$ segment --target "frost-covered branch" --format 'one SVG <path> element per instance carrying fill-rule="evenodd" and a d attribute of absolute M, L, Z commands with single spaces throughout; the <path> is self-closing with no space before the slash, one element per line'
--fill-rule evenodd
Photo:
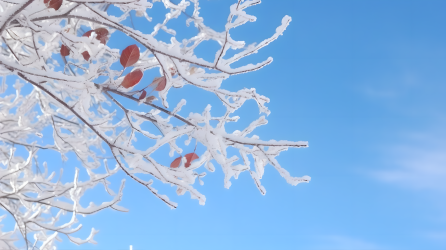
<path fill-rule="evenodd" d="M 198 189 L 196 181 L 203 185 L 204 171 L 215 172 L 215 163 L 223 169 L 225 188 L 244 171 L 248 172 L 262 195 L 267 193 L 261 182 L 266 165 L 270 164 L 291 185 L 311 181 L 309 176 L 294 177 L 278 163 L 277 158 L 281 152 L 292 148 L 305 148 L 309 143 L 280 140 L 263 140 L 253 133 L 257 126 L 267 125 L 267 118 L 262 115 L 245 128 L 228 132 L 224 126 L 229 122 L 237 122 L 239 118 L 233 114 L 249 100 L 256 102 L 261 114 L 270 114 L 267 104 L 270 99 L 258 93 L 255 88 L 230 91 L 222 88 L 224 80 L 236 74 L 247 73 L 260 69 L 272 62 L 271 56 L 260 62 L 234 67 L 235 63 L 268 45 L 284 33 L 291 20 L 289 16 L 284 17 L 273 34 L 257 44 L 248 45 L 231 37 L 231 30 L 257 19 L 246 12 L 252 6 L 259 4 L 260 0 L 238 0 L 230 7 L 226 25 L 219 30 L 208 27 L 201 16 L 199 0 L 183 0 L 177 3 L 167 0 L 158 1 L 136 0 L 44 0 L 38 1 L 12 0 L 0 1 L 0 75 L 2 79 L 0 92 L 4 93 L 10 84 L 6 79 L 19 78 L 14 85 L 15 94 L 2 95 L 0 101 L 0 160 L 4 167 L 0 172 L 0 205 L 17 223 L 16 229 L 25 240 L 26 248 L 53 249 L 59 234 L 64 234 L 75 243 L 94 243 L 93 236 L 98 232 L 93 228 L 90 236 L 85 241 L 72 236 L 78 229 L 76 216 L 94 213 L 106 208 L 126 211 L 117 204 L 122 198 L 123 183 L 117 195 L 111 189 L 106 178 L 121 170 L 134 181 L 142 185 L 171 208 L 177 208 L 176 203 L 153 187 L 157 181 L 175 186 L 177 195 L 188 193 L 202 205 L 207 199 Z M 77 173 L 72 183 L 63 184 L 59 181 L 51 181 L 55 175 L 41 174 L 36 152 L 48 149 L 59 153 L 63 161 L 68 160 L 69 153 L 73 153 L 89 176 L 89 180 L 79 180 Z M 226 110 L 222 116 L 212 116 L 210 104 L 205 109 L 186 115 L 180 110 L 188 103 L 184 98 L 178 103 L 169 103 L 168 95 L 172 88 L 181 88 L 186 85 L 205 90 L 223 104 Z M 153 31 L 148 35 L 122 23 L 134 12 L 139 22 L 151 22 L 151 9 L 154 3 L 163 5 L 166 11 L 164 20 L 153 24 Z M 81 206 L 79 201 L 86 190 L 94 187 L 102 183 L 112 199 L 99 205 Z M 176 30 L 184 28 L 170 22 L 183 14 L 187 16 L 185 26 L 195 25 L 197 33 L 178 42 Z M 133 39 L 135 44 L 129 44 L 122 52 L 107 45 L 114 32 L 120 32 Z M 207 52 L 215 56 L 211 62 L 199 57 L 194 52 L 206 41 L 213 41 L 219 44 L 219 50 Z M 154 153 L 164 146 L 169 147 L 170 166 L 161 164 Z M 0 234 L 0 243 L 14 248 L 13 233 Z M 143 75 L 152 70 L 160 74 L 158 78 L 141 81 Z M 154 143 L 143 147 L 137 144 L 136 137 L 141 136 Z M 29 155 L 25 160 L 14 152 L 19 147 L 26 149 Z M 64 213 L 71 213 L 71 220 L 63 224 L 56 223 Z M 170 43 L 157 38 L 162 31 L 170 36 Z M 103 158 L 108 158 L 117 168 L 109 170 Z M 23 95 L 23 82 L 28 83 L 32 90 Z M 192 152 L 184 150 L 193 140 L 196 146 Z M 238 156 L 228 156 L 228 148 L 238 150 Z M 96 174 L 92 171 L 104 167 L 106 174 Z M 131 102 L 137 103 L 143 111 L 133 110 Z M 145 129 L 147 123 L 157 128 L 152 132 Z M 35 243 L 28 240 L 29 234 L 34 234 Z M 112 5 L 117 16 L 109 14 Z M 57 215 L 47 215 L 54 210 L 58 210 Z"/>

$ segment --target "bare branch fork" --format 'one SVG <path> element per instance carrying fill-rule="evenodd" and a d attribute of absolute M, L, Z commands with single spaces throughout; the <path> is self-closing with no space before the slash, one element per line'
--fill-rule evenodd
<path fill-rule="evenodd" d="M 256 101 L 260 112 L 268 115 L 270 112 L 266 105 L 270 100 L 253 89 L 243 89 L 233 92 L 221 88 L 222 82 L 232 75 L 253 72 L 273 62 L 271 57 L 259 63 L 232 68 L 232 64 L 266 46 L 283 34 L 292 18 L 285 16 L 273 35 L 258 44 L 249 45 L 231 38 L 231 30 L 248 22 L 254 22 L 257 18 L 244 12 L 249 7 L 259 4 L 260 0 L 239 0 L 230 7 L 228 18 L 223 33 L 206 26 L 200 14 L 199 0 L 186 0 L 175 4 L 168 0 L 161 1 L 168 13 L 162 23 L 154 24 L 153 33 L 145 34 L 121 23 L 129 16 L 133 22 L 132 10 L 139 22 L 151 21 L 150 10 L 155 3 L 145 0 L 38 0 L 0 0 L 0 77 L 0 95 L 10 84 L 5 80 L 8 75 L 15 75 L 34 87 L 30 94 L 22 95 L 23 84 L 18 80 L 14 85 L 16 95 L 0 96 L 0 161 L 5 168 L 0 168 L 0 206 L 16 220 L 16 231 L 22 235 L 27 249 L 53 249 L 60 234 L 65 234 L 75 244 L 94 243 L 93 237 L 99 231 L 92 229 L 90 236 L 83 240 L 70 236 L 81 228 L 75 216 L 95 213 L 106 208 L 127 211 L 117 204 L 122 199 L 124 182 L 116 195 L 109 187 L 108 177 L 121 170 L 132 179 L 145 187 L 158 198 L 172 208 L 179 206 L 153 187 L 154 181 L 136 177 L 142 174 L 175 187 L 178 195 L 188 193 L 202 205 L 207 199 L 196 189 L 196 179 L 202 186 L 205 172 L 198 173 L 201 167 L 210 172 L 215 172 L 214 162 L 220 166 L 224 174 L 224 186 L 229 189 L 232 178 L 237 179 L 242 172 L 248 171 L 262 196 L 267 192 L 260 182 L 267 164 L 275 168 L 286 181 L 292 185 L 310 181 L 310 176 L 294 177 L 280 165 L 276 158 L 291 147 L 300 148 L 309 146 L 307 142 L 264 140 L 252 134 L 256 127 L 267 124 L 266 116 L 261 116 L 244 129 L 227 132 L 224 125 L 228 122 L 236 122 L 240 117 L 232 115 L 248 100 Z M 187 103 L 184 99 L 171 108 L 167 99 L 170 89 L 191 85 L 211 93 L 227 108 L 222 117 L 212 117 L 210 105 L 198 113 L 192 113 L 188 116 L 181 115 L 181 109 Z M 72 183 L 61 184 L 60 179 L 54 182 L 55 173 L 49 174 L 44 163 L 45 172 L 41 173 L 36 153 L 44 148 L 59 152 L 65 162 L 67 153 L 74 152 L 90 178 L 85 181 L 78 180 L 78 169 Z M 137 47 L 130 47 L 137 52 L 130 55 L 107 46 L 107 42 L 112 32 L 122 32 L 146 49 L 142 54 Z M 114 198 L 108 202 L 84 208 L 78 203 L 86 190 L 99 184 Z M 169 22 L 185 13 L 189 5 L 194 8 L 193 14 L 187 16 L 186 25 L 194 24 L 199 32 L 195 35 L 178 43 L 175 30 L 181 28 Z M 212 62 L 195 56 L 195 50 L 203 41 L 213 40 L 221 46 Z M 169 157 L 174 157 L 170 166 L 161 165 L 152 154 L 166 144 L 170 149 Z M 149 84 L 138 84 L 145 72 L 152 69 L 159 69 L 160 77 Z M 0 236 L 0 247 L 17 248 L 11 239 L 13 233 Z M 186 152 L 178 139 L 187 136 L 185 147 L 193 140 L 200 147 L 192 152 Z M 137 134 L 154 142 L 150 147 L 140 148 L 134 143 Z M 120 97 L 144 105 L 146 112 L 131 110 Z M 109 170 L 104 154 L 111 150 L 117 168 Z M 156 36 L 160 31 L 172 35 L 170 43 L 159 41 Z M 107 10 L 112 4 L 124 13 L 117 17 L 108 15 Z M 34 136 L 54 139 L 54 145 L 40 145 Z M 27 160 L 15 154 L 16 147 L 24 147 L 29 153 Z M 66 212 L 72 215 L 69 223 L 55 225 Z M 239 151 L 239 156 L 228 157 L 226 150 L 231 147 Z M 143 123 L 153 124 L 158 131 L 148 131 L 142 128 Z M 52 135 L 42 133 L 47 126 L 53 130 Z M 105 168 L 106 174 L 97 174 L 95 168 Z M 170 119 L 181 121 L 182 125 L 174 126 Z M 118 61 L 123 65 L 123 70 L 115 70 Z M 124 74 L 126 67 L 133 67 L 132 73 Z M 120 109 L 125 114 L 121 118 L 114 109 Z M 234 55 L 228 56 L 228 50 L 237 50 Z M 46 216 L 57 209 L 57 215 Z M 211 126 L 211 121 L 218 121 L 216 126 Z M 31 242 L 28 238 L 32 234 L 35 240 Z M 62 196 L 71 202 L 60 201 Z M 57 70 L 68 68 L 63 74 Z M 87 31 L 80 27 L 90 27 Z"/>

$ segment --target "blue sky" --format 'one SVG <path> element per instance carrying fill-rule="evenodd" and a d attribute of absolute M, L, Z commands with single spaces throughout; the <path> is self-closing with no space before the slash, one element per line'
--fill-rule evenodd
<path fill-rule="evenodd" d="M 219 170 L 204 177 L 205 186 L 198 187 L 207 197 L 206 206 L 201 206 L 187 194 L 177 198 L 173 189 L 158 183 L 155 187 L 179 203 L 179 209 L 171 210 L 136 182 L 127 181 L 122 206 L 130 209 L 129 214 L 109 210 L 81 219 L 85 229 L 76 236 L 85 237 L 92 226 L 101 231 L 95 238 L 100 244 L 75 246 L 66 241 L 59 245 L 60 249 L 128 249 L 131 244 L 135 250 L 192 249 L 322 249 L 446 249 L 446 83 L 446 14 L 446 1 L 420 0 L 349 0 L 264 0 L 262 4 L 248 9 L 248 13 L 257 16 L 258 20 L 234 31 L 232 37 L 249 42 L 259 42 L 272 34 L 285 14 L 294 18 L 283 36 L 244 62 L 256 63 L 272 55 L 274 63 L 257 72 L 230 77 L 221 87 L 232 90 L 253 87 L 271 99 L 268 125 L 256 129 L 255 133 L 264 139 L 309 140 L 309 149 L 290 149 L 277 159 L 294 176 L 311 175 L 311 182 L 293 187 L 286 183 L 271 166 L 267 166 L 262 183 L 267 191 L 266 197 L 260 194 L 248 173 L 243 173 L 228 190 L 223 187 L 223 172 Z M 168 95 L 172 105 L 182 98 L 189 100 L 182 113 L 201 112 L 205 104 L 212 103 L 215 114 L 223 110 L 216 100 L 202 92 L 188 87 Z M 201 12 L 208 25 L 219 31 L 223 31 L 231 0 L 211 0 L 201 2 Z M 237 114 L 243 118 L 229 129 L 242 128 L 258 117 L 256 103 L 249 102 Z M 111 38 L 109 46 L 123 49 L 133 41 Z M 142 21 L 134 19 L 136 28 L 148 29 Z M 111 179 L 118 186 L 124 175 L 120 174 Z M 65 169 L 78 164 L 72 156 Z M 161 149 L 159 161 L 170 162 L 171 158 L 163 158 Z M 44 152 L 39 159 L 49 158 L 52 153 Z M 219 48 L 214 43 L 204 49 Z M 152 11 L 163 8 L 159 2 Z M 62 163 L 52 160 L 53 165 L 57 167 Z M 213 58 L 214 52 L 202 56 Z"/>

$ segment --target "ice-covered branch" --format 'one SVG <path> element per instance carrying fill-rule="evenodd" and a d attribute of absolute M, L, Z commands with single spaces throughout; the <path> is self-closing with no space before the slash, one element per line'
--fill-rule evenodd
<path fill-rule="evenodd" d="M 247 45 L 244 41 L 236 41 L 231 36 L 232 30 L 257 19 L 249 13 L 249 7 L 259 4 L 260 0 L 237 0 L 229 9 L 229 14 L 224 27 L 210 27 L 200 15 L 199 0 L 183 0 L 175 3 L 168 0 L 157 1 L 137 0 L 81 0 L 49 1 L 9 0 L 0 2 L 0 113 L 0 161 L 4 168 L 0 170 L 0 206 L 16 221 L 17 227 L 28 248 L 53 249 L 60 234 L 65 234 L 75 244 L 95 243 L 93 237 L 98 231 L 93 229 L 87 239 L 79 239 L 72 235 L 80 229 L 75 216 L 95 213 L 106 208 L 127 211 L 117 204 L 122 199 L 124 182 L 116 195 L 106 179 L 121 170 L 132 180 L 142 185 L 172 209 L 178 205 L 165 195 L 159 193 L 155 186 L 164 183 L 174 187 L 178 195 L 188 193 L 202 205 L 207 199 L 199 190 L 196 181 L 202 186 L 206 171 L 213 172 L 218 165 L 224 173 L 223 183 L 226 188 L 244 172 L 248 172 L 262 195 L 267 192 L 261 181 L 268 163 L 291 185 L 310 181 L 310 176 L 294 177 L 280 165 L 278 159 L 280 152 L 293 148 L 306 148 L 309 144 L 303 141 L 263 140 L 253 133 L 257 127 L 267 124 L 266 116 L 261 116 L 245 128 L 233 131 L 226 131 L 226 123 L 239 121 L 239 117 L 233 114 L 248 101 L 256 102 L 260 114 L 270 114 L 267 104 L 271 100 L 253 88 L 230 91 L 223 88 L 224 81 L 235 74 L 248 73 L 259 69 L 274 61 L 271 57 L 241 66 L 232 66 L 237 62 L 259 51 L 283 34 L 292 19 L 286 15 L 273 34 L 259 43 Z M 73 153 L 89 176 L 88 180 L 79 180 L 77 172 L 73 182 L 63 184 L 45 169 L 43 174 L 36 153 L 48 149 L 57 153 L 67 162 L 69 153 Z M 221 115 L 212 115 L 210 104 L 203 110 L 197 110 L 187 115 L 182 111 L 187 103 L 187 95 L 176 104 L 168 100 L 170 92 L 187 85 L 204 90 L 218 102 L 222 103 L 226 110 Z M 114 197 L 100 205 L 80 206 L 80 200 L 86 191 L 98 185 L 103 185 L 107 193 Z M 135 44 L 129 44 L 121 51 L 108 46 L 116 31 L 131 38 Z M 206 40 L 219 44 L 219 49 L 206 52 L 214 58 L 209 61 L 197 56 L 196 51 Z M 129 17 L 134 18 L 131 13 L 136 13 L 135 21 L 153 26 L 153 32 L 146 34 L 123 23 Z M 165 10 L 164 20 L 150 25 L 152 4 L 161 4 Z M 175 32 L 192 24 L 196 27 L 196 33 L 179 41 Z M 0 246 L 14 247 L 12 233 L 0 234 Z M 159 149 L 166 146 L 171 150 L 165 156 L 172 163 L 165 165 L 157 158 Z M 14 84 L 15 94 L 5 95 L 13 75 L 20 79 Z M 19 146 L 30 153 L 25 160 L 15 152 Z M 185 27 L 172 22 L 181 15 L 186 15 Z M 116 17 L 109 14 L 109 8 L 113 5 L 122 12 Z M 168 43 L 157 38 L 162 31 L 171 37 Z M 59 223 L 60 218 L 68 212 L 71 216 L 67 223 Z M 111 171 L 103 158 L 107 158 L 117 166 Z M 150 141 L 150 145 L 136 143 L 141 136 Z M 55 217 L 47 214 L 52 208 L 60 211 Z M 23 94 L 24 81 L 33 89 Z M 155 72 L 157 77 L 147 80 L 149 72 Z M 236 149 L 238 155 L 230 156 L 227 151 Z M 195 143 L 193 151 L 184 146 Z M 104 166 L 106 173 L 96 174 Z M 35 242 L 27 240 L 33 233 Z"/>

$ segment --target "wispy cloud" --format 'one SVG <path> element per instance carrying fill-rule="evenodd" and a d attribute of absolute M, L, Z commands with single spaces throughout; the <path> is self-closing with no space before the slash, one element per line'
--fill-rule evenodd
<path fill-rule="evenodd" d="M 433 240 L 441 241 L 445 241 L 446 243 L 446 231 L 442 231 L 438 232 L 434 232 L 428 233 L 427 232 L 426 237 Z"/>
<path fill-rule="evenodd" d="M 324 237 L 320 240 L 320 244 L 313 249 L 317 249 L 344 250 L 384 250 L 389 248 L 382 246 L 376 244 L 365 240 L 344 236 L 337 235 L 329 236 Z"/>
<path fill-rule="evenodd" d="M 403 144 L 394 146 L 385 153 L 388 169 L 373 172 L 373 176 L 383 181 L 396 184 L 406 188 L 417 189 L 425 189 L 446 192 L 446 187 L 445 183 L 446 177 L 446 136 L 439 132 L 431 131 L 424 134 L 413 134 L 409 136 L 409 140 Z"/>

